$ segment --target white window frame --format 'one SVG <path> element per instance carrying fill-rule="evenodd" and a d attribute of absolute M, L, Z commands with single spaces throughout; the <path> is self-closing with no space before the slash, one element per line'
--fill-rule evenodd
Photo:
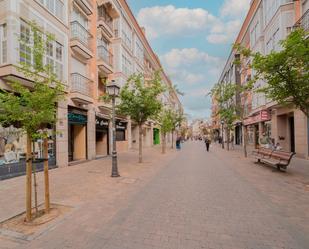
<path fill-rule="evenodd" d="M 63 80 L 64 76 L 64 46 L 60 43 L 54 40 L 46 42 L 46 46 L 48 42 L 50 45 L 51 43 L 51 50 L 49 54 L 47 50 L 44 56 L 43 57 L 43 64 L 46 65 L 51 64 L 52 69 L 51 67 L 52 72 L 56 73 L 57 76 L 59 80 Z M 33 42 L 31 28 L 28 23 L 21 19 L 20 20 L 20 35 L 22 35 L 21 28 L 23 24 L 29 31 L 29 36 L 28 40 L 24 45 L 21 40 L 19 43 L 19 61 L 22 62 L 26 62 L 30 64 L 34 63 L 32 56 L 31 50 L 33 47 Z M 23 44 L 26 48 L 29 48 L 30 58 L 31 59 L 27 61 L 27 57 L 22 60 L 21 53 L 21 46 L 23 46 Z M 57 48 L 61 48 L 61 59 L 60 57 L 58 58 L 59 53 L 57 53 Z"/>
<path fill-rule="evenodd" d="M 4 23 L 0 25 L 0 64 L 4 64 L 7 63 L 8 56 L 7 41 L 7 36 L 8 32 L 7 29 L 7 25 L 8 24 Z"/>
<path fill-rule="evenodd" d="M 59 0 L 40 0 L 39 2 L 53 15 L 62 21 L 66 20 L 65 19 L 65 4 L 63 1 Z"/>

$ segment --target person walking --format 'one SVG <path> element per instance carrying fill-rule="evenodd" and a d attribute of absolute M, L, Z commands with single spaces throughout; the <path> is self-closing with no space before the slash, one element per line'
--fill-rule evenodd
<path fill-rule="evenodd" d="M 179 150 L 181 149 L 181 138 L 179 135 L 176 140 L 176 149 Z"/>
<path fill-rule="evenodd" d="M 206 137 L 205 139 L 205 143 L 207 152 L 209 152 L 209 149 L 211 141 L 209 137 Z"/>

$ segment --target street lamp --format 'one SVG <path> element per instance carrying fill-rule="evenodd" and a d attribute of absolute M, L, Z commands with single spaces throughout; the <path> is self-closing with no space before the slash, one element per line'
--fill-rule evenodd
<path fill-rule="evenodd" d="M 116 83 L 115 80 L 112 80 L 106 87 L 107 92 L 108 94 L 112 99 L 112 133 L 113 141 L 112 160 L 112 172 L 111 177 L 118 177 L 120 176 L 118 172 L 116 144 L 116 131 L 115 112 L 115 98 L 119 96 L 120 88 Z"/>
<path fill-rule="evenodd" d="M 222 144 L 222 149 L 224 149 L 224 122 L 222 119 L 221 123 L 222 137 L 222 142 L 221 140 Z"/>

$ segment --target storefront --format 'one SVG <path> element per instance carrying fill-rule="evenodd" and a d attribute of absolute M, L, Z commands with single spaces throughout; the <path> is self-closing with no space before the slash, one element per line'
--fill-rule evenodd
<path fill-rule="evenodd" d="M 5 179 L 16 176 L 25 174 L 26 159 L 27 135 L 18 127 L 12 125 L 8 127 L 0 127 L 0 180 Z M 53 128 L 49 126 L 48 133 L 49 134 L 48 141 L 48 159 L 50 168 L 54 168 L 56 165 L 56 146 L 55 133 Z M 32 150 L 34 155 L 34 159 L 33 161 L 35 166 L 38 171 L 43 170 L 43 139 L 38 139 L 33 142 Z"/>
<path fill-rule="evenodd" d="M 69 107 L 68 112 L 68 152 L 69 162 L 73 161 L 84 160 L 87 158 L 87 112 L 84 110 L 71 107 Z"/>
<path fill-rule="evenodd" d="M 97 157 L 106 156 L 110 154 L 109 147 L 109 120 L 104 118 L 101 118 L 97 116 L 96 119 L 96 155 Z"/>
<path fill-rule="evenodd" d="M 235 142 L 236 145 L 241 145 L 242 143 L 242 123 L 237 123 L 235 126 L 235 141 L 231 141 L 234 142 Z"/>
<path fill-rule="evenodd" d="M 260 139 L 262 136 L 267 138 L 267 141 L 271 141 L 271 124 L 270 119 L 271 121 L 271 116 L 268 110 L 264 110 L 259 112 L 259 113 L 244 120 L 244 124 L 247 128 L 248 138 L 248 144 L 253 146 L 256 148 L 260 146 Z"/>
<path fill-rule="evenodd" d="M 128 149 L 128 145 L 127 136 L 128 138 L 127 129 L 127 122 L 123 120 L 117 119 L 116 120 L 116 139 L 117 151 L 120 152 L 127 151 Z"/>

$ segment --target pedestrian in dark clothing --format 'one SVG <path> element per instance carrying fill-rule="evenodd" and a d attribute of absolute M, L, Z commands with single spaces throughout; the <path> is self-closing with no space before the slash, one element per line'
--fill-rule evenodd
<path fill-rule="evenodd" d="M 206 137 L 205 139 L 205 143 L 207 152 L 209 152 L 209 149 L 211 141 L 210 138 Z"/>
<path fill-rule="evenodd" d="M 179 150 L 181 149 L 181 137 L 177 137 L 176 142 L 176 149 Z"/>

